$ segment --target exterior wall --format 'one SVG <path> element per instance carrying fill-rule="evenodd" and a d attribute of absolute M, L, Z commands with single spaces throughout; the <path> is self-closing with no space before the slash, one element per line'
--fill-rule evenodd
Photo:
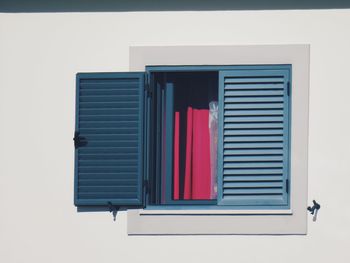
<path fill-rule="evenodd" d="M 220 261 L 253 262 L 304 262 L 308 261 L 327 262 L 350 262 L 350 256 L 346 250 L 350 241 L 350 216 L 348 187 L 350 183 L 350 145 L 349 102 L 350 93 L 348 77 L 350 56 L 350 10 L 331 10 L 311 11 L 162 12 L 84 13 L 0 14 L 0 215 L 0 261 L 8 263 L 17 262 L 108 262 L 119 261 L 134 262 L 144 260 L 155 262 Z M 301 43 L 310 44 L 309 189 L 309 205 L 314 197 L 322 206 L 316 223 L 308 218 L 308 236 L 127 236 L 126 213 L 121 211 L 114 223 L 108 213 L 77 213 L 73 203 L 73 147 L 75 88 L 75 73 L 94 71 L 129 71 L 129 46 L 180 45 L 229 45 L 296 44 Z"/>

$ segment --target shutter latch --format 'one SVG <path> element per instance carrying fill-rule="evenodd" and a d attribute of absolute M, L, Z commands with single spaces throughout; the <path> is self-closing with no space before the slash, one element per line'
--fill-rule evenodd
<path fill-rule="evenodd" d="M 286 179 L 286 193 L 289 193 L 289 181 L 290 180 Z"/>
<path fill-rule="evenodd" d="M 86 138 L 79 135 L 79 132 L 75 132 L 73 140 L 74 140 L 74 145 L 75 149 L 79 148 L 79 147 L 87 145 L 87 141 Z"/>
<path fill-rule="evenodd" d="M 116 216 L 119 209 L 119 207 L 114 205 L 110 202 L 108 202 L 109 210 L 112 214 L 113 216 L 113 220 L 116 221 Z"/>

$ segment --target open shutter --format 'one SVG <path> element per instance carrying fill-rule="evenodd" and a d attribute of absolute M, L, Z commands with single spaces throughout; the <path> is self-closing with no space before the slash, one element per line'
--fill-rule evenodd
<path fill-rule="evenodd" d="M 75 157 L 75 205 L 79 206 L 88 205 L 113 205 L 118 206 L 141 205 L 143 198 L 142 190 L 143 176 L 143 158 L 142 154 L 143 144 L 144 73 L 79 73 L 77 77 L 76 112 Z"/>
<path fill-rule="evenodd" d="M 289 81 L 290 73 L 288 68 L 275 70 L 252 69 L 225 71 L 219 72 L 219 105 L 220 109 L 218 161 L 218 205 L 259 206 L 288 206 L 288 200 L 289 148 Z"/>

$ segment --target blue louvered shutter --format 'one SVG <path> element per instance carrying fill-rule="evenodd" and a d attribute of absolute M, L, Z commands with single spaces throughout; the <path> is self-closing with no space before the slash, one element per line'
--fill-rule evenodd
<path fill-rule="evenodd" d="M 81 73 L 77 75 L 76 116 L 76 144 L 79 144 L 75 151 L 75 205 L 79 206 L 88 205 L 114 205 L 118 206 L 141 205 L 143 200 L 142 187 L 142 167 L 143 125 L 144 73 Z"/>
<path fill-rule="evenodd" d="M 257 206 L 288 206 L 289 178 L 289 116 L 290 68 L 274 70 L 253 69 L 223 71 L 219 72 L 219 105 L 220 111 L 218 153 L 218 205 Z"/>

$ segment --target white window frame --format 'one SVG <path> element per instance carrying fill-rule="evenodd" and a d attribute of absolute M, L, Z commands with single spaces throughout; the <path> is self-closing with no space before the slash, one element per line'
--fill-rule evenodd
<path fill-rule="evenodd" d="M 187 234 L 297 234 L 303 235 L 307 234 L 307 212 L 308 142 L 309 77 L 309 63 L 310 45 L 302 45 L 261 45 L 239 46 L 202 46 L 130 47 L 130 71 L 145 71 L 145 66 L 196 65 L 245 65 L 292 64 L 291 121 L 290 194 L 290 209 L 286 210 L 148 210 L 140 209 L 127 211 L 128 235 Z"/>

